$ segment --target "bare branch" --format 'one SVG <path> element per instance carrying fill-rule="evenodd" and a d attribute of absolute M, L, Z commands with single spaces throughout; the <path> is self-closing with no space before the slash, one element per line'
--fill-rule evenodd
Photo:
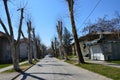
<path fill-rule="evenodd" d="M 3 0 L 4 4 L 4 6 L 6 13 L 7 18 L 9 27 L 11 37 L 14 37 L 12 25 L 11 19 L 8 8 L 8 3 L 7 5 L 8 0 Z"/>
<path fill-rule="evenodd" d="M 19 42 L 22 30 L 21 31 L 22 25 L 23 18 L 24 8 L 22 8 L 20 9 L 21 13 L 20 21 L 19 26 L 18 33 L 17 44 Z"/>
<path fill-rule="evenodd" d="M 0 23 L 6 33 L 9 38 L 10 38 L 10 36 L 7 29 L 5 25 L 1 19 L 0 17 Z"/>
<path fill-rule="evenodd" d="M 21 34 L 24 39 L 25 37 L 23 31 L 21 29 Z"/>

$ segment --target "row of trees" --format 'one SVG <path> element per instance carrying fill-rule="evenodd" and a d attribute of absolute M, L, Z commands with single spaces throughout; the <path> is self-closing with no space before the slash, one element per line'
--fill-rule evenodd
<path fill-rule="evenodd" d="M 58 35 L 58 37 L 56 37 L 51 41 L 51 45 L 52 51 L 54 54 L 54 56 L 58 57 L 59 55 L 61 58 L 62 59 L 66 58 L 64 59 L 68 60 L 68 55 L 71 54 L 71 45 L 72 39 L 73 41 L 72 35 L 65 26 L 64 28 L 62 22 L 63 21 L 58 21 L 58 25 L 57 23 L 56 28 Z"/>
<path fill-rule="evenodd" d="M 67 47 L 70 47 L 71 43 L 70 45 L 72 39 L 71 38 L 71 33 L 69 36 L 69 32 L 68 32 L 66 27 L 64 30 L 64 35 L 63 32 L 63 25 L 61 20 L 59 20 L 57 25 L 56 25 L 58 36 L 59 41 L 57 41 L 57 38 L 56 38 L 51 42 L 51 46 L 53 51 L 55 55 L 56 55 L 58 52 L 62 59 L 63 58 L 65 57 L 66 60 L 68 60 L 68 50 L 66 49 L 70 49 Z M 78 63 L 84 63 L 84 61 L 81 51 L 80 47 L 77 33 L 76 28 L 74 16 L 74 6 L 75 0 L 65 0 L 66 3 L 67 1 L 69 11 L 71 24 L 72 30 L 72 34 L 75 44 L 76 50 L 78 57 Z M 59 46 L 58 47 L 56 46 L 57 42 L 59 43 Z M 58 49 L 59 51 L 60 52 L 57 51 Z"/>
<path fill-rule="evenodd" d="M 24 17 L 25 7 L 22 7 L 17 10 L 18 11 L 20 11 L 20 17 L 18 29 L 18 35 L 17 40 L 15 40 L 14 27 L 12 21 L 13 23 L 11 15 L 9 10 L 10 8 L 8 4 L 9 0 L 2 0 L 4 6 L 5 14 L 6 12 L 7 23 L 9 24 L 4 23 L 6 22 L 4 21 L 3 20 L 0 16 L 0 22 L 1 26 L 4 30 L 7 35 L 8 39 L 10 43 L 11 53 L 12 58 L 13 66 L 16 71 L 20 71 L 19 60 L 19 45 L 21 36 L 23 36 L 23 38 L 25 38 L 24 34 L 22 30 L 22 26 L 23 22 L 25 15 Z M 36 39 L 35 35 L 35 31 L 33 27 L 32 26 L 32 22 L 29 18 L 26 22 L 28 29 L 28 46 L 29 44 L 28 49 L 28 59 L 29 63 L 32 63 L 32 53 L 30 49 L 31 49 L 31 42 L 32 40 L 34 45 L 33 47 L 35 51 L 34 52 L 34 59 L 37 60 L 37 51 L 40 52 L 44 53 L 44 52 L 46 49 L 47 48 L 43 45 L 41 45 L 40 40 L 40 39 L 38 36 Z M 31 32 L 32 30 L 33 37 L 31 36 Z M 40 54 L 39 56 L 41 56 Z"/>

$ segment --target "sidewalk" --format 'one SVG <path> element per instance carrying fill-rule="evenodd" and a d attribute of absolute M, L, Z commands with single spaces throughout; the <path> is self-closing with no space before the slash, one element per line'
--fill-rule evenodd
<path fill-rule="evenodd" d="M 13 68 L 13 65 L 3 68 L 0 69 L 0 73 Z M 23 61 L 25 62 L 21 62 L 20 65 L 28 62 L 29 61 Z"/>

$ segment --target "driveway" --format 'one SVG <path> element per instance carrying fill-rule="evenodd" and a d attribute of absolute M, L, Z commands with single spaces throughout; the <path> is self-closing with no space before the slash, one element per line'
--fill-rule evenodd
<path fill-rule="evenodd" d="M 46 57 L 43 59 L 31 68 L 25 72 L 22 72 L 22 74 L 14 80 L 112 80 L 110 79 L 95 73 L 89 71 L 78 67 L 72 65 L 59 60 L 55 58 L 52 58 Z"/>

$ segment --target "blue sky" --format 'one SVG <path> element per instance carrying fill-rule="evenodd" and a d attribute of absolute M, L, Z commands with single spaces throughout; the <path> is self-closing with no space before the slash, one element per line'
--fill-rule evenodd
<path fill-rule="evenodd" d="M 66 2 L 64 1 L 66 0 L 28 0 L 25 1 L 28 2 L 25 14 L 30 14 L 32 16 L 33 26 L 34 26 L 36 30 L 36 34 L 39 34 L 43 43 L 48 46 L 50 46 L 51 40 L 55 37 L 53 36 L 57 36 L 56 31 L 56 26 L 58 18 L 63 19 L 64 26 L 66 26 L 69 30 L 71 33 L 71 28 L 69 16 L 68 7 Z M 108 18 L 110 18 L 114 17 L 114 12 L 116 11 L 120 12 L 120 0 L 101 0 L 97 7 L 91 15 L 86 21 L 85 23 L 84 23 L 83 23 L 86 18 L 90 13 L 93 9 L 99 0 L 77 0 L 77 2 L 75 8 L 75 14 L 76 26 L 78 31 L 79 37 L 82 33 L 80 31 L 85 25 L 86 22 L 87 23 L 90 19 L 93 23 L 98 17 L 102 17 L 101 18 L 105 15 L 108 15 Z M 25 27 L 25 22 L 24 24 L 23 31 L 24 31 L 26 36 L 27 36 L 27 31 Z M 0 15 L 3 19 L 5 15 L 4 13 L 0 13 Z M 18 24 L 17 23 L 16 19 L 13 19 L 14 25 Z M 16 11 L 13 11 L 12 16 L 14 16 L 15 12 Z M 16 34 L 17 29 L 18 28 L 14 28 Z M 10 6 L 15 7 L 13 4 L 10 4 Z M 0 6 L 2 6 L 2 4 L 0 0 Z M 0 26 L 0 30 L 2 30 L 3 32 L 3 30 Z M 0 9 L 4 9 L 2 7 Z M 13 9 L 12 7 L 11 12 Z M 22 1 L 24 0 L 20 0 Z"/>

